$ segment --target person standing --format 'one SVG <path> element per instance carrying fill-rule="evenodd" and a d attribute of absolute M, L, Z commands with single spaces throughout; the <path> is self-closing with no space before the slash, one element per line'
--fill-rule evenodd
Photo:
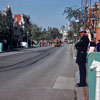
<path fill-rule="evenodd" d="M 100 40 L 98 40 L 98 42 L 96 46 L 97 46 L 97 52 L 100 52 Z"/>
<path fill-rule="evenodd" d="M 97 51 L 96 46 L 96 42 L 95 44 L 94 38 L 91 38 L 91 39 L 88 49 L 88 54 L 94 52 L 96 52 Z"/>
<path fill-rule="evenodd" d="M 80 82 L 76 84 L 76 86 L 81 87 L 86 86 L 86 60 L 87 52 L 89 41 L 87 34 L 86 36 L 86 32 L 85 29 L 84 31 L 82 27 L 80 32 L 79 32 L 81 37 L 79 42 L 76 43 L 75 46 L 77 50 L 77 52 L 76 63 L 77 63 L 79 67 L 80 81 Z"/>

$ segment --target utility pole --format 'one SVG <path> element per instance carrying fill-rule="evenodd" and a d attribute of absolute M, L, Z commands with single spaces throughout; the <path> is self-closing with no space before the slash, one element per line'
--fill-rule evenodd
<path fill-rule="evenodd" d="M 27 42 L 26 46 L 27 44 L 26 48 L 28 48 L 28 36 L 29 32 L 27 30 Z"/>
<path fill-rule="evenodd" d="M 81 9 L 83 9 L 83 0 L 81 0 Z"/>
<path fill-rule="evenodd" d="M 91 0 L 90 1 L 90 9 L 91 7 Z"/>
<path fill-rule="evenodd" d="M 100 40 L 100 0 L 99 1 L 99 20 L 97 21 L 96 30 L 96 42 L 97 44 L 98 40 Z"/>
<path fill-rule="evenodd" d="M 88 7 L 87 0 L 81 0 L 81 8 L 84 14 L 83 15 L 82 22 L 84 23 L 82 24 L 85 30 L 86 30 L 86 26 L 87 18 L 87 9 Z"/>

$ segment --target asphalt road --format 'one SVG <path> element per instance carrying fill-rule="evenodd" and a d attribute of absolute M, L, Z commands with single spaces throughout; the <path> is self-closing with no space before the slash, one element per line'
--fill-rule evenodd
<path fill-rule="evenodd" d="M 67 46 L 58 47 L 47 50 L 40 52 L 34 52 L 31 50 L 27 52 L 26 51 L 22 51 L 25 53 L 21 54 L 17 54 L 13 56 L 9 57 L 3 57 L 0 62 L 0 71 L 1 69 L 0 76 L 0 100 L 75 100 L 76 96 L 75 91 L 75 85 L 74 76 L 77 69 L 74 65 L 74 61 L 71 55 L 71 50 L 72 52 L 71 45 L 65 45 Z M 1 70 L 3 69 L 2 66 L 6 67 L 5 68 L 5 70 Z M 12 67 L 9 69 L 10 65 Z M 23 57 L 23 61 L 22 59 Z M 12 64 L 11 62 L 12 60 Z M 2 65 L 1 63 L 2 61 Z"/>

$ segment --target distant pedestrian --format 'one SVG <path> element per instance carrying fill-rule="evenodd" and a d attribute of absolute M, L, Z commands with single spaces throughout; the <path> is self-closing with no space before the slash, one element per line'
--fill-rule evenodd
<path fill-rule="evenodd" d="M 84 31 L 82 27 L 81 30 L 79 33 L 80 33 L 81 39 L 80 38 L 79 42 L 77 42 L 75 46 L 77 50 L 77 54 L 76 63 L 77 63 L 79 67 L 80 81 L 80 82 L 76 84 L 78 87 L 86 86 L 86 62 L 87 50 L 89 42 L 88 35 L 87 37 L 86 32 L 85 29 Z"/>
<path fill-rule="evenodd" d="M 7 51 L 8 47 L 7 48 L 8 45 L 6 44 L 8 44 L 6 39 L 4 39 L 3 42 L 3 50 L 6 51 Z"/>
<path fill-rule="evenodd" d="M 92 38 L 89 44 L 88 49 L 88 54 L 92 52 L 96 52 L 97 51 L 96 48 L 96 44 L 93 38 Z"/>
<path fill-rule="evenodd" d="M 98 40 L 97 47 L 97 52 L 100 52 L 100 40 Z"/>

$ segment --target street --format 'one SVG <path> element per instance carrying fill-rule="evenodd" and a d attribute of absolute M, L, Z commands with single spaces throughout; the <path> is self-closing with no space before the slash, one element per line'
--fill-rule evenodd
<path fill-rule="evenodd" d="M 29 49 L 21 51 L 16 52 L 16 54 L 10 56 L 10 55 L 0 57 L 0 100 L 76 100 L 75 87 L 75 83 L 74 76 L 75 78 L 75 73 L 77 70 L 76 66 L 75 65 L 75 61 L 73 60 L 72 53 L 72 46 L 70 45 L 64 45 L 60 47 L 54 47 L 47 49 L 38 50 L 34 51 L 33 49 Z"/>

